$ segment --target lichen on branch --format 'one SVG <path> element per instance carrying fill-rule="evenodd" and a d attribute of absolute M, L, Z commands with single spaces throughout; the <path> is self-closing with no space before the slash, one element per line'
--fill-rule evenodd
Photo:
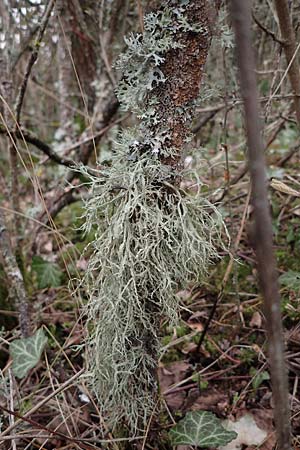
<path fill-rule="evenodd" d="M 162 5 L 145 16 L 144 23 L 144 33 L 130 36 L 126 41 L 128 49 L 119 59 L 118 66 L 123 72 L 123 77 L 118 87 L 117 94 L 124 109 L 133 111 L 141 120 L 140 127 L 150 134 L 154 143 L 155 153 L 159 150 L 158 146 L 162 135 L 168 139 L 163 139 L 162 145 L 164 149 L 172 147 L 181 150 L 189 133 L 189 120 L 192 116 L 194 103 L 198 95 L 203 72 L 214 30 L 217 10 L 219 6 L 219 1 L 211 2 L 207 0 L 191 1 L 185 0 L 179 1 L 168 0 L 160 3 Z"/>
<path fill-rule="evenodd" d="M 144 35 L 132 35 L 127 39 L 128 49 L 120 58 L 118 67 L 123 70 L 123 77 L 118 88 L 118 96 L 124 108 L 134 111 L 140 120 L 139 126 L 122 131 L 116 144 L 112 165 L 93 178 L 90 174 L 91 194 L 86 204 L 86 230 L 96 229 L 95 239 L 90 245 L 93 249 L 85 279 L 89 295 L 89 301 L 85 309 L 88 319 L 89 336 L 87 353 L 90 379 L 103 413 L 113 426 L 124 422 L 133 433 L 145 426 L 153 412 L 158 399 L 158 391 L 156 370 L 160 348 L 159 339 L 161 318 L 166 317 L 173 323 L 177 322 L 180 306 L 175 290 L 206 273 L 211 262 L 218 258 L 217 246 L 222 246 L 222 218 L 217 209 L 206 200 L 201 191 L 201 183 L 195 174 L 183 172 L 180 163 L 180 153 L 189 133 L 188 124 L 198 90 L 212 34 L 215 11 L 210 1 L 167 0 L 158 8 L 145 15 Z M 181 188 L 181 180 L 191 178 L 197 193 L 184 192 Z"/>

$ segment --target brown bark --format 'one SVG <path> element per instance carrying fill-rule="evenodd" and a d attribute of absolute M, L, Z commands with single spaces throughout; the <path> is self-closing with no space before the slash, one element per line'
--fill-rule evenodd
<path fill-rule="evenodd" d="M 280 296 L 277 281 L 277 274 L 276 263 L 274 255 L 272 237 L 273 231 L 267 192 L 266 173 L 266 168 L 264 156 L 264 148 L 261 135 L 261 127 L 259 115 L 257 81 L 256 83 L 254 53 L 251 46 L 251 2 L 236 0 L 231 0 L 231 11 L 236 38 L 237 60 L 239 68 L 241 91 L 244 102 L 246 133 L 247 131 L 249 169 L 252 182 L 252 202 L 254 209 L 254 245 L 257 257 L 259 278 L 264 299 L 264 306 L 269 349 L 269 359 L 273 389 L 274 407 L 274 414 L 276 426 L 278 445 L 278 450 L 291 450 L 289 399 L 288 382 L 284 354 L 283 333 Z"/>
<path fill-rule="evenodd" d="M 191 110 L 191 103 L 197 98 L 207 57 L 214 31 L 215 23 L 220 2 L 216 0 L 213 2 L 207 0 L 191 1 L 188 14 L 188 18 L 191 24 L 200 25 L 206 31 L 201 33 L 192 32 L 180 32 L 176 37 L 177 41 L 181 43 L 183 47 L 169 51 L 166 57 L 165 63 L 160 67 L 166 78 L 166 82 L 156 89 L 155 94 L 159 99 L 159 112 L 160 122 L 157 128 L 166 128 L 170 135 L 168 146 L 181 150 L 190 131 L 190 129 L 187 118 L 187 114 L 181 114 L 182 108 Z M 180 158 L 180 151 L 176 160 L 169 159 L 168 162 L 172 165 L 178 165 Z"/>
<path fill-rule="evenodd" d="M 291 65 L 290 66 L 288 73 L 292 89 L 295 96 L 294 101 L 294 107 L 296 115 L 298 126 L 300 129 L 300 71 L 299 64 L 298 55 L 295 55 L 296 51 L 296 44 L 295 33 L 293 28 L 292 21 L 289 10 L 288 0 L 275 0 L 275 4 L 278 16 L 281 34 L 284 41 L 283 45 L 287 62 L 287 65 Z"/>

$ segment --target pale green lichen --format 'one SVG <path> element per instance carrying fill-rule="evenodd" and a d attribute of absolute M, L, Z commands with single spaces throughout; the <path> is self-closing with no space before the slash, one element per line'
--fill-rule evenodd
<path fill-rule="evenodd" d="M 159 340 L 157 322 L 152 318 L 153 314 L 166 317 L 175 324 L 180 309 L 176 291 L 179 287 L 207 272 L 209 264 L 218 257 L 215 245 L 222 245 L 221 233 L 222 219 L 217 210 L 201 195 L 199 181 L 194 179 L 200 190 L 194 195 L 184 193 L 170 183 L 170 168 L 164 165 L 150 153 L 140 156 L 137 161 L 128 160 L 128 152 L 123 152 L 118 155 L 111 168 L 93 179 L 91 196 L 86 206 L 86 229 L 95 226 L 97 230 L 86 279 L 90 297 L 86 310 L 92 330 L 89 342 L 89 353 L 91 380 L 93 388 L 99 399 L 103 412 L 109 415 L 111 423 L 115 424 L 125 417 L 130 429 L 137 429 L 138 425 L 145 422 L 153 410 L 155 401 L 154 395 L 153 372 L 157 364 L 156 356 L 159 351 Z M 146 352 L 147 339 L 151 339 L 152 354 Z"/>
<path fill-rule="evenodd" d="M 205 32 L 197 25 L 190 25 L 185 16 L 189 1 L 185 0 L 179 1 L 167 0 L 165 9 L 145 16 L 145 36 L 131 36 L 127 41 L 129 47 L 127 53 L 121 57 L 119 65 L 125 72 L 118 90 L 119 97 L 125 107 L 139 114 L 143 118 L 139 127 L 122 131 L 116 146 L 111 166 L 92 176 L 86 173 L 91 183 L 91 193 L 86 205 L 86 217 L 85 230 L 96 229 L 95 239 L 89 246 L 92 251 L 85 279 L 89 300 L 85 308 L 89 331 L 87 354 L 90 381 L 106 420 L 114 427 L 122 422 L 128 425 L 132 433 L 144 426 L 154 410 L 158 391 L 155 373 L 160 349 L 159 336 L 160 319 L 164 317 L 176 324 L 180 309 L 176 290 L 207 272 L 210 263 L 218 257 L 217 247 L 222 245 L 222 219 L 216 208 L 207 201 L 201 192 L 201 184 L 195 175 L 181 172 L 163 162 L 177 157 L 176 150 L 168 145 L 168 130 L 156 125 L 158 102 L 154 96 L 149 95 L 153 86 L 166 81 L 160 68 L 167 51 L 180 45 L 175 39 L 176 31 Z M 184 192 L 180 187 L 180 180 L 192 178 L 198 192 Z M 185 118 L 188 113 L 188 106 L 180 112 Z"/>
<path fill-rule="evenodd" d="M 182 44 L 176 38 L 179 32 L 184 32 L 207 33 L 207 30 L 199 24 L 190 23 L 186 17 L 186 13 L 189 1 L 175 2 L 170 0 L 165 2 L 167 6 L 162 10 L 147 14 L 144 19 L 144 30 L 143 34 L 132 34 L 125 39 L 127 46 L 127 51 L 121 55 L 116 65 L 118 69 L 122 71 L 123 75 L 116 92 L 122 109 L 134 112 L 139 118 L 148 119 L 148 124 L 152 124 L 151 119 L 155 120 L 154 107 L 149 112 L 149 106 L 146 100 L 150 92 L 160 84 L 165 82 L 166 79 L 160 67 L 165 61 L 165 56 L 168 51 L 172 49 L 181 48 Z M 152 96 L 151 101 L 153 106 L 157 106 L 158 100 Z"/>

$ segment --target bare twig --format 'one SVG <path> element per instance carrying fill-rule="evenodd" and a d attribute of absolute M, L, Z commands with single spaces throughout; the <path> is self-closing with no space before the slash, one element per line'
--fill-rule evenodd
<path fill-rule="evenodd" d="M 16 120 L 19 124 L 24 99 L 27 87 L 28 82 L 31 72 L 33 66 L 37 59 L 42 39 L 43 39 L 44 33 L 48 23 L 50 16 L 56 0 L 50 0 L 43 18 L 41 22 L 37 36 L 35 41 L 33 45 L 33 49 L 27 65 L 23 80 L 19 90 L 18 96 L 16 102 Z"/>
<path fill-rule="evenodd" d="M 0 123 L 0 134 L 7 134 L 8 136 L 15 137 L 33 145 L 39 150 L 43 152 L 49 159 L 59 164 L 67 167 L 74 170 L 78 163 L 77 163 L 71 159 L 67 158 L 56 153 L 50 145 L 40 139 L 40 138 L 30 131 L 22 127 L 18 127 L 17 131 L 8 128 Z M 106 121 L 103 125 L 98 131 L 91 135 L 79 140 L 66 149 L 65 154 L 80 147 L 85 147 L 89 144 L 89 149 L 85 152 L 91 152 L 92 145 L 90 144 L 93 142 L 98 142 L 103 135 L 116 123 L 119 121 L 106 125 Z M 88 155 L 85 153 L 81 159 L 86 163 L 88 159 Z M 113 102 L 115 109 L 116 111 L 116 104 Z"/>
<path fill-rule="evenodd" d="M 28 35 L 26 39 L 25 37 L 24 43 L 22 48 L 16 57 L 15 57 L 13 62 L 12 65 L 13 70 L 15 70 L 18 63 L 26 51 L 31 50 L 31 42 L 35 34 L 38 32 L 39 26 L 37 25 L 31 30 L 29 30 L 29 34 Z"/>
<path fill-rule="evenodd" d="M 269 356 L 274 402 L 274 412 L 278 444 L 278 450 L 291 450 L 291 442 L 288 383 L 284 355 L 283 332 L 280 308 L 280 298 L 277 279 L 276 263 L 273 250 L 272 235 L 272 225 L 267 194 L 266 172 L 263 141 L 262 143 L 258 103 L 258 92 L 255 73 L 254 53 L 251 46 L 251 3 L 238 0 L 231 0 L 231 12 L 236 38 L 237 60 L 240 73 L 241 92 L 244 100 L 246 132 L 247 130 L 249 169 L 252 182 L 252 199 L 254 210 L 254 229 L 255 247 L 258 265 L 258 270 L 264 301 L 269 348 Z"/>
<path fill-rule="evenodd" d="M 0 134 L 6 134 L 10 136 L 25 140 L 28 144 L 29 143 L 33 145 L 47 155 L 50 159 L 59 164 L 70 168 L 74 168 L 77 164 L 75 162 L 69 159 L 59 156 L 48 144 L 41 140 L 35 135 L 31 132 L 25 129 L 21 128 L 17 130 L 17 132 L 6 127 L 0 124 Z"/>
<path fill-rule="evenodd" d="M 284 41 L 280 40 L 276 35 L 276 34 L 263 25 L 259 20 L 254 13 L 252 15 L 255 22 L 261 30 L 262 30 L 273 39 L 273 40 L 281 45 L 284 45 Z"/>
<path fill-rule="evenodd" d="M 13 412 L 14 410 L 14 382 L 13 375 L 11 369 L 9 369 L 9 375 L 10 393 L 10 408 Z M 11 444 L 12 450 L 17 450 L 16 443 L 13 439 L 11 442 Z M 13 425 L 15 420 L 14 416 L 12 415 L 10 415 L 10 425 Z"/>
<path fill-rule="evenodd" d="M 295 154 L 299 152 L 300 148 L 300 142 L 297 142 L 286 155 L 279 160 L 277 164 L 278 167 L 284 167 L 286 164 Z"/>
<path fill-rule="evenodd" d="M 197 347 L 196 354 L 199 352 L 204 341 L 204 339 L 208 331 L 210 325 L 212 321 L 218 305 L 224 297 L 225 288 L 229 278 L 229 276 L 232 270 L 235 256 L 238 250 L 242 236 L 246 220 L 247 212 L 249 204 L 250 197 L 250 193 L 249 191 L 247 198 L 239 230 L 237 236 L 236 240 L 233 247 L 233 251 L 230 255 L 230 260 L 224 275 L 221 286 L 221 290 L 214 300 L 213 305 L 208 318 L 206 322 L 198 343 Z"/>
<path fill-rule="evenodd" d="M 248 166 L 248 162 L 246 162 L 240 169 L 237 173 L 230 181 L 229 186 L 226 187 L 220 197 L 217 201 L 222 201 L 226 194 L 227 194 L 228 190 L 227 188 L 239 182 L 248 172 L 249 167 Z M 274 141 L 277 137 L 280 132 L 283 128 L 286 122 L 286 119 L 281 119 L 272 135 L 269 138 L 264 148 L 265 152 Z"/>
<path fill-rule="evenodd" d="M 81 376 L 85 369 L 81 369 L 78 373 L 76 373 L 69 379 L 58 387 L 55 391 L 51 392 L 51 394 L 46 397 L 36 405 L 34 406 L 29 410 L 24 413 L 22 417 L 17 420 L 16 420 L 14 424 L 10 426 L 0 434 L 0 439 L 4 436 L 8 435 L 11 431 L 25 419 L 27 418 L 39 409 L 44 405 L 48 403 L 50 399 L 51 399 L 58 394 L 63 391 L 71 385 L 75 380 Z"/>
<path fill-rule="evenodd" d="M 81 447 L 86 450 L 93 450 L 98 448 L 91 444 L 85 444 L 83 439 L 78 439 L 71 437 L 56 430 L 52 430 L 47 427 L 43 425 L 41 425 L 37 422 L 31 419 L 30 419 L 24 415 L 23 416 L 0 405 L 0 409 L 9 414 L 12 415 L 20 420 L 28 423 L 35 427 L 47 432 L 53 436 L 53 437 L 58 436 L 68 441 L 75 443 L 80 443 Z"/>
<path fill-rule="evenodd" d="M 293 92 L 296 95 L 294 99 L 294 107 L 299 129 L 300 127 L 300 100 L 299 96 L 300 92 L 300 72 L 299 63 L 297 57 L 295 57 L 296 51 L 296 42 L 295 35 L 289 10 L 289 4 L 288 0 L 275 0 L 275 4 L 279 21 L 280 29 L 284 42 L 284 49 L 286 57 L 287 63 L 290 67 L 288 73 Z"/>

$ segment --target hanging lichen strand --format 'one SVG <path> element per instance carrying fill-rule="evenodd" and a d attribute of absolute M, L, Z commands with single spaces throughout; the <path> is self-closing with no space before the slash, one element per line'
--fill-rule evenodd
<path fill-rule="evenodd" d="M 179 187 L 182 177 L 192 176 L 181 171 L 180 151 L 188 137 L 188 126 L 211 39 L 215 10 L 210 5 L 211 1 L 168 0 L 144 17 L 144 33 L 129 36 L 126 40 L 128 50 L 120 57 L 118 65 L 124 74 L 117 93 L 123 108 L 134 112 L 140 120 L 139 127 L 122 131 L 116 146 L 112 165 L 92 178 L 92 193 L 86 204 L 86 231 L 95 226 L 97 230 L 86 278 L 90 298 L 86 308 L 89 332 L 88 359 L 90 379 L 106 419 L 113 426 L 123 422 L 134 432 L 145 425 L 157 404 L 158 392 L 156 371 L 159 352 L 159 330 L 161 317 L 165 317 L 174 323 L 178 318 L 179 305 L 175 290 L 207 272 L 210 262 L 217 258 L 216 245 L 221 244 L 222 219 L 217 211 L 200 193 L 201 185 L 195 176 L 198 193 L 186 193 Z"/>

